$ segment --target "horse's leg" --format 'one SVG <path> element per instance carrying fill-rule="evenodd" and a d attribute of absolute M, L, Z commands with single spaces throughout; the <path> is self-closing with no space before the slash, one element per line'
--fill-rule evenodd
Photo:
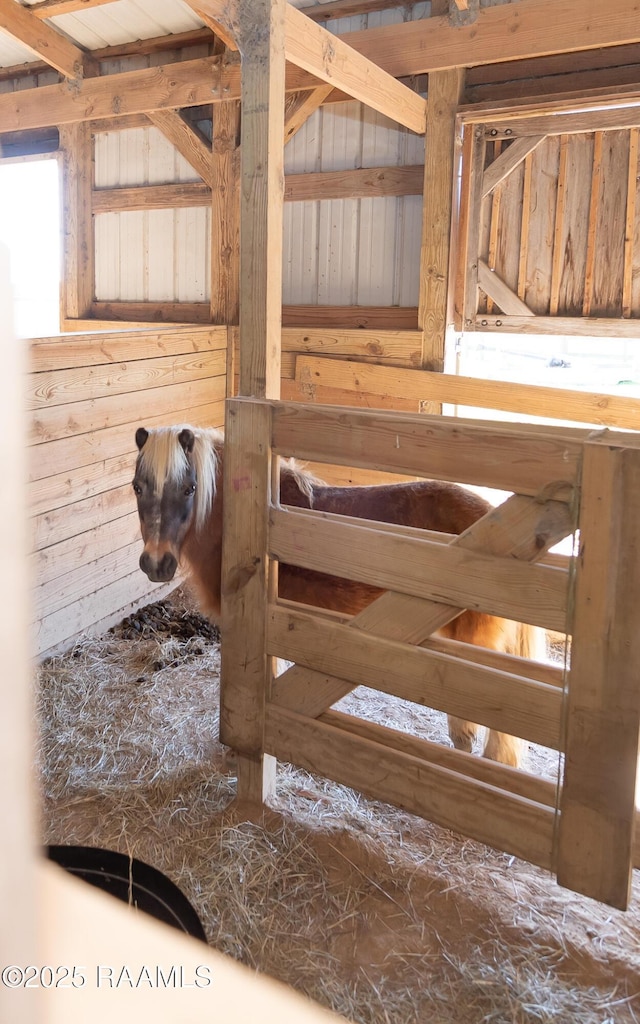
<path fill-rule="evenodd" d="M 535 642 L 535 630 L 531 627 L 507 620 L 467 611 L 441 630 L 442 634 L 458 640 L 529 658 L 534 654 Z M 494 730 L 487 730 L 483 754 L 487 758 L 516 767 L 520 765 L 524 747 L 522 739 Z M 455 748 L 469 752 L 479 731 L 479 725 L 448 715 L 449 735 Z"/>
<path fill-rule="evenodd" d="M 448 714 L 447 718 L 449 735 L 454 747 L 459 750 L 467 752 L 472 752 L 474 742 L 479 731 L 479 725 L 466 721 Z"/>

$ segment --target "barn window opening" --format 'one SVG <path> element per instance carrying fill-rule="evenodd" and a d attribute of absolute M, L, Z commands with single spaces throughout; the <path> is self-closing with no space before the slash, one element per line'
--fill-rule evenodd
<path fill-rule="evenodd" d="M 9 250 L 11 281 L 14 303 L 14 329 L 17 337 L 35 337 L 56 334 L 60 329 L 61 230 L 59 164 L 57 158 L 0 160 L 0 239 Z"/>

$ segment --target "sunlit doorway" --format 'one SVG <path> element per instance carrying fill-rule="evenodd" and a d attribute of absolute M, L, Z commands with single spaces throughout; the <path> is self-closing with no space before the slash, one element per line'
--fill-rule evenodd
<path fill-rule="evenodd" d="M 10 256 L 12 289 L 14 300 L 14 327 L 18 337 L 40 337 L 58 333 L 60 328 L 61 233 L 59 163 L 57 159 L 49 156 L 0 161 L 0 240 L 7 246 Z"/>

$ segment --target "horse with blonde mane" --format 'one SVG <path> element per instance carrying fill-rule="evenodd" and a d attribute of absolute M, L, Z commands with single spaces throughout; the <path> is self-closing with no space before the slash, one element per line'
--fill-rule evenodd
<path fill-rule="evenodd" d="M 174 426 L 147 430 L 141 426 L 134 437 L 139 451 L 132 488 L 136 495 L 144 549 L 138 564 L 152 582 L 170 582 L 180 563 L 190 579 L 201 611 L 214 623 L 220 616 L 221 584 L 224 437 L 219 430 Z M 365 486 L 334 487 L 324 484 L 293 460 L 280 460 L 280 504 L 459 535 L 492 508 L 483 498 L 456 484 L 429 480 Z M 385 591 L 370 585 L 284 564 L 279 566 L 278 595 L 282 598 L 349 614 L 357 614 Z M 440 635 L 523 657 L 534 657 L 536 630 L 528 625 L 474 611 L 465 611 L 439 631 Z M 522 740 L 488 729 L 483 752 L 485 757 L 515 766 L 520 764 Z M 479 726 L 448 716 L 449 734 L 456 749 L 471 751 Z"/>

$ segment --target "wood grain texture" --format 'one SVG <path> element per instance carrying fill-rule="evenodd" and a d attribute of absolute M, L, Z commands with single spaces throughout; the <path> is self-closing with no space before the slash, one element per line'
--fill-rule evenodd
<path fill-rule="evenodd" d="M 418 319 L 424 335 L 421 366 L 435 371 L 442 370 L 444 366 L 446 332 L 451 318 L 452 301 L 449 286 L 449 275 L 451 255 L 451 237 L 454 196 L 454 177 L 456 169 L 456 113 L 464 90 L 464 76 L 459 70 L 452 70 L 429 75 L 425 149 L 423 218 L 420 263 L 420 281 Z"/>
<path fill-rule="evenodd" d="M 445 374 L 433 374 L 426 371 L 377 365 L 349 360 L 300 354 L 296 361 L 296 378 L 301 385 L 343 389 L 350 392 L 418 400 L 431 400 L 448 404 L 504 410 L 510 412 L 635 430 L 640 428 L 640 409 L 636 399 L 613 394 L 596 393 L 537 385 L 530 385 Z"/>
<path fill-rule="evenodd" d="M 637 507 L 640 490 L 640 450 L 619 446 L 613 437 L 586 442 L 580 517 L 580 550 L 576 572 L 572 663 L 570 672 L 566 724 L 566 757 L 558 838 L 557 869 L 559 883 L 624 910 L 630 897 L 631 869 L 636 812 L 634 800 L 640 719 L 640 695 L 637 682 L 637 666 L 640 655 L 636 611 L 640 593 L 637 553 L 640 547 Z"/>
<path fill-rule="evenodd" d="M 548 868 L 550 866 L 554 815 L 552 809 L 500 791 L 480 782 L 474 782 L 448 769 L 427 762 L 403 751 L 391 749 L 369 738 L 356 737 L 323 722 L 314 721 L 284 710 L 269 708 L 267 714 L 266 744 L 268 750 L 281 759 L 293 762 L 308 770 L 352 787 L 374 799 L 381 799 L 426 818 Z"/>
<path fill-rule="evenodd" d="M 426 125 L 426 104 L 423 98 L 388 74 L 377 65 L 364 58 L 357 50 L 352 50 L 339 37 L 327 34 L 326 30 L 312 22 L 294 7 L 286 5 L 286 32 L 285 43 L 287 60 L 315 75 L 324 81 L 418 133 L 424 133 Z"/>

